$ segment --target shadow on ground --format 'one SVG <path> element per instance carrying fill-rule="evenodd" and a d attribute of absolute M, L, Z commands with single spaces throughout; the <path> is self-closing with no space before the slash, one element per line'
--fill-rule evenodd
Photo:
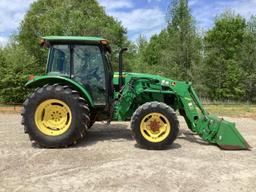
<path fill-rule="evenodd" d="M 120 142 L 120 140 L 126 140 L 130 141 L 133 140 L 132 133 L 131 131 L 126 124 L 118 123 L 111 125 L 96 123 L 88 132 L 85 138 L 80 142 L 76 145 L 73 147 L 81 147 L 93 145 L 97 143 L 98 142 L 111 140 L 113 142 L 117 141 Z"/>
<path fill-rule="evenodd" d="M 78 144 L 73 147 L 84 147 L 96 144 L 98 142 L 105 141 L 120 142 L 123 140 L 127 141 L 131 141 L 134 140 L 133 136 L 128 124 L 121 123 L 117 123 L 110 125 L 109 126 L 105 124 L 97 123 L 88 131 L 88 134 L 84 140 L 83 140 Z M 176 149 L 181 148 L 181 145 L 177 143 L 173 143 L 173 144 L 162 150 L 165 150 Z M 151 150 L 137 144 L 133 145 L 137 148 L 147 150 Z"/>
<path fill-rule="evenodd" d="M 129 124 L 120 123 L 116 123 L 109 125 L 102 123 L 95 123 L 88 132 L 85 138 L 81 140 L 78 144 L 68 147 L 71 148 L 76 148 L 89 146 L 94 145 L 98 142 L 107 141 L 115 142 L 130 141 L 134 140 L 132 133 L 129 127 Z M 182 139 L 193 143 L 197 143 L 201 145 L 210 145 L 210 144 L 204 141 L 195 134 L 188 130 L 189 131 L 180 130 L 180 131 L 179 135 L 177 139 Z M 182 147 L 181 146 L 180 144 L 174 142 L 173 144 L 165 148 L 164 150 L 178 149 Z M 148 148 L 146 148 L 137 144 L 133 145 L 137 148 L 147 150 L 151 150 Z M 42 148 L 35 144 L 32 144 L 33 147 L 38 148 Z"/>
<path fill-rule="evenodd" d="M 181 148 L 181 145 L 177 143 L 174 143 L 170 145 L 163 149 L 158 149 L 161 150 L 166 150 L 177 149 Z M 156 150 L 154 149 L 146 148 L 146 147 L 136 144 L 134 146 L 137 148 L 145 150 Z"/>
<path fill-rule="evenodd" d="M 176 139 L 182 139 L 193 143 L 197 143 L 201 145 L 211 145 L 211 144 L 203 140 L 199 137 L 197 136 L 199 135 L 190 131 L 186 131 L 182 130 L 184 131 L 180 131 L 179 137 Z"/>

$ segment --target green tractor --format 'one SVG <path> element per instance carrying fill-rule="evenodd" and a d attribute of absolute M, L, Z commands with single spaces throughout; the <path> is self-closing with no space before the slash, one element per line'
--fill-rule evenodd
<path fill-rule="evenodd" d="M 30 80 L 25 86 L 29 88 L 36 88 L 34 92 L 29 96 L 23 104 L 22 117 L 25 133 L 29 134 L 31 140 L 43 147 L 50 148 L 66 147 L 75 144 L 85 137 L 88 130 L 96 121 L 122 121 L 131 120 L 131 127 L 133 135 L 139 145 L 149 149 L 163 149 L 172 144 L 177 137 L 179 130 L 179 123 L 175 111 L 178 111 L 184 117 L 189 129 L 197 134 L 204 140 L 217 145 L 223 149 L 249 149 L 249 145 L 236 129 L 235 124 L 208 114 L 203 107 L 190 82 L 177 81 L 156 75 L 123 72 L 122 61 L 122 55 L 127 49 L 122 49 L 119 54 L 119 72 L 113 72 L 112 66 L 107 55 L 112 52 L 108 40 L 102 38 L 94 37 L 52 36 L 42 37 L 41 45 L 49 48 L 46 76 L 31 76 Z"/>

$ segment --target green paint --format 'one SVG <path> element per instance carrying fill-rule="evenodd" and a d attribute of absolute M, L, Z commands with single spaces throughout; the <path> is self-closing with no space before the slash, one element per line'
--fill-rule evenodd
<path fill-rule="evenodd" d="M 29 88 L 34 88 L 43 86 L 46 84 L 53 84 L 58 83 L 71 86 L 74 89 L 81 93 L 84 98 L 89 102 L 90 106 L 94 107 L 94 103 L 91 96 L 90 95 L 86 89 L 79 83 L 67 77 L 54 75 L 55 74 L 50 74 L 52 75 L 38 76 L 37 76 L 32 80 L 28 82 L 27 82 L 25 86 Z"/>
<path fill-rule="evenodd" d="M 106 40 L 106 39 L 99 37 L 94 37 L 78 36 L 46 36 L 41 38 L 45 40 L 52 42 L 50 41 L 66 41 L 64 42 L 69 41 L 82 41 L 87 43 L 91 43 L 89 42 L 100 44 L 100 41 L 105 40 Z"/>

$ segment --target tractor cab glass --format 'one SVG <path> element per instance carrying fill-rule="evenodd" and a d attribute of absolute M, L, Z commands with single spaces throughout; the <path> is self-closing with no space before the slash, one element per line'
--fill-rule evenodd
<path fill-rule="evenodd" d="M 48 64 L 48 72 L 55 73 L 59 73 L 62 75 L 70 76 L 70 50 L 68 45 L 54 45 L 51 49 Z"/>
<path fill-rule="evenodd" d="M 48 73 L 57 74 L 70 77 L 74 79 L 78 82 L 82 84 L 94 99 L 95 105 L 106 105 L 106 77 L 105 73 L 103 55 L 101 50 L 99 46 L 95 45 L 69 45 L 65 44 L 63 45 L 54 45 L 51 47 L 49 59 L 48 64 Z"/>
<path fill-rule="evenodd" d="M 98 105 L 105 105 L 105 100 L 106 96 L 105 93 L 106 91 L 105 72 L 104 66 L 103 59 L 100 48 L 98 46 L 84 45 L 76 45 L 74 46 L 73 47 L 73 55 L 74 75 L 74 79 L 77 81 L 82 82 L 82 83 L 90 93 Z"/>

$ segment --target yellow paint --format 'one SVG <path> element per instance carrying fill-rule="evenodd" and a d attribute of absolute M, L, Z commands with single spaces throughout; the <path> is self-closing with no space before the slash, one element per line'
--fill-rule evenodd
<path fill-rule="evenodd" d="M 114 74 L 114 78 L 119 78 L 119 74 Z M 123 73 L 122 78 L 125 78 L 127 76 L 124 74 Z"/>
<path fill-rule="evenodd" d="M 72 116 L 71 111 L 67 104 L 62 101 L 55 99 L 50 99 L 42 102 L 37 108 L 34 116 L 36 125 L 39 130 L 46 135 L 51 136 L 58 136 L 66 132 L 70 127 L 72 120 Z"/>
<path fill-rule="evenodd" d="M 143 137 L 147 140 L 151 142 L 156 143 L 164 141 L 168 136 L 170 133 L 171 129 L 171 125 L 169 121 L 163 114 L 159 113 L 151 113 L 147 115 L 146 115 L 141 122 L 140 126 L 140 130 Z M 155 122 L 157 122 L 159 129 L 160 130 L 156 130 L 152 129 L 151 124 Z"/>

